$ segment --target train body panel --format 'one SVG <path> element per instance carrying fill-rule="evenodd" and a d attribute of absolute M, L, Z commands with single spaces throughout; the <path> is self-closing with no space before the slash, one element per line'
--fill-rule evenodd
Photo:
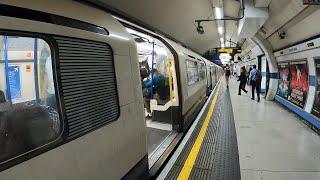
<path fill-rule="evenodd" d="M 109 44 L 112 48 L 120 107 L 120 114 L 118 119 L 98 129 L 40 155 L 1 172 L 0 179 L 93 179 L 104 179 L 108 177 L 115 179 L 121 178 L 147 154 L 146 146 L 146 137 L 145 122 L 143 119 L 143 107 L 137 60 L 135 43 L 133 43 L 130 35 L 120 23 L 105 12 L 74 2 L 62 1 L 58 3 L 54 2 L 45 2 L 41 1 L 30 3 L 22 3 L 18 1 L 7 1 L 2 3 L 50 13 L 78 20 L 99 26 L 105 27 L 110 33 L 108 36 L 73 28 L 42 22 L 18 18 L 1 16 L 0 23 L 2 27 L 6 27 L 6 31 L 10 33 L 13 32 L 20 36 L 20 31 L 25 33 L 29 36 L 51 37 L 53 35 L 64 36 L 101 42 Z M 128 87 L 133 88 L 128 91 Z M 21 36 L 25 36 L 22 32 Z M 127 154 L 124 156 L 119 154 Z"/>

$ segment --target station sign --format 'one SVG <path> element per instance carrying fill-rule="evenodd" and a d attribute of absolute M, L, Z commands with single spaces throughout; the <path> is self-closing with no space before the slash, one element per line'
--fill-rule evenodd
<path fill-rule="evenodd" d="M 303 0 L 303 4 L 306 5 L 320 5 L 320 0 Z"/>
<path fill-rule="evenodd" d="M 219 51 L 217 52 L 221 53 L 225 53 L 232 54 L 241 53 L 241 49 L 229 48 L 222 48 L 217 50 Z"/>

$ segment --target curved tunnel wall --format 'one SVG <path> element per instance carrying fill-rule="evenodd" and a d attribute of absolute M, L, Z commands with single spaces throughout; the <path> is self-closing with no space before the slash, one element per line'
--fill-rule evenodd
<path fill-rule="evenodd" d="M 277 64 L 286 63 L 293 63 L 299 61 L 306 61 L 307 65 L 308 73 L 308 89 L 307 93 L 303 107 L 299 107 L 293 103 L 284 98 L 279 95 L 275 95 L 275 100 L 279 102 L 303 118 L 315 127 L 320 129 L 320 113 L 315 113 L 319 107 L 316 101 L 319 101 L 317 97 L 316 97 L 319 93 L 320 88 L 317 92 L 317 86 L 320 86 L 320 72 L 316 73 L 316 62 L 315 64 L 316 59 L 320 59 L 320 36 L 316 36 L 314 37 L 294 46 L 278 51 L 274 53 L 276 60 Z"/>
<path fill-rule="evenodd" d="M 269 65 L 269 72 L 270 76 L 269 89 L 267 93 L 266 99 L 268 100 L 272 100 L 274 99 L 277 92 L 278 82 L 278 68 L 276 59 L 273 53 L 273 50 L 271 44 L 266 40 L 258 33 L 251 39 L 262 49 L 263 53 L 264 52 Z"/>
<path fill-rule="evenodd" d="M 273 49 L 269 41 L 264 39 L 257 33 L 252 39 L 263 51 L 269 65 L 269 77 L 270 75 L 269 89 L 266 98 L 268 100 L 275 100 L 300 116 L 308 122 L 315 128 L 320 129 L 320 113 L 314 113 L 314 106 L 315 100 L 320 102 L 315 95 L 318 93 L 320 98 L 320 87 L 317 92 L 317 86 L 320 86 L 320 71 L 318 74 L 319 78 L 317 76 L 315 64 L 315 59 L 319 59 L 320 63 L 320 35 L 307 39 L 298 44 L 289 47 L 273 53 Z M 291 102 L 287 99 L 280 96 L 278 92 L 280 76 L 279 73 L 279 64 L 286 63 L 292 64 L 292 63 L 301 61 L 305 61 L 307 65 L 308 81 L 308 88 L 306 96 L 304 100 L 303 106 L 301 107 Z M 319 79 L 319 82 L 316 80 Z M 320 111 L 320 105 L 319 108 Z"/>

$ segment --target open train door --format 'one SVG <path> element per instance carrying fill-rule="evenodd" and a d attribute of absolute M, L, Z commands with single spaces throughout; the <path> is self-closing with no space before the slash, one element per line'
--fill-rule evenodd
<path fill-rule="evenodd" d="M 142 88 L 145 115 L 145 119 L 147 131 L 148 158 L 149 162 L 149 168 L 152 168 L 154 165 L 163 154 L 178 134 L 179 126 L 178 121 L 180 117 L 179 106 L 177 80 L 175 65 L 174 56 L 170 49 L 157 37 L 140 31 L 136 29 L 127 28 L 128 32 L 132 35 L 136 43 L 138 55 Z"/>

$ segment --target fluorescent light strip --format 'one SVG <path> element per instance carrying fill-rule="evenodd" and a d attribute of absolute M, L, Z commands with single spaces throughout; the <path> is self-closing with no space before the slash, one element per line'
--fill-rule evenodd
<path fill-rule="evenodd" d="M 215 15 L 216 19 L 222 19 L 222 13 L 221 8 L 217 7 L 215 7 Z"/>

